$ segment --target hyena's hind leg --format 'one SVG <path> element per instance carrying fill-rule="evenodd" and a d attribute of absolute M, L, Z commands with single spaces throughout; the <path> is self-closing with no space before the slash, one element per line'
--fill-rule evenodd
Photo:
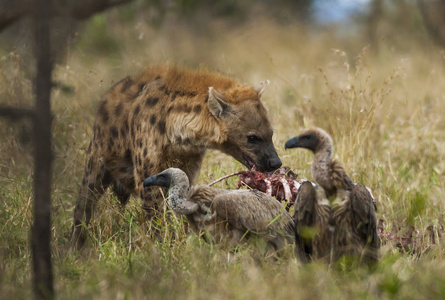
<path fill-rule="evenodd" d="M 89 153 L 86 160 L 86 164 L 84 178 L 83 178 L 74 212 L 74 224 L 72 230 L 70 241 L 71 241 L 71 246 L 80 249 L 85 243 L 87 236 L 87 228 L 97 202 L 103 194 L 112 181 L 111 174 L 106 169 L 103 161 L 98 154 L 97 148 L 92 150 L 93 146 Z"/>

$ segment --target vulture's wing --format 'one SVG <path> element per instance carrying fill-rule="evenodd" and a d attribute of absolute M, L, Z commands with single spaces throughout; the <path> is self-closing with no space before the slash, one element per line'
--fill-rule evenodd
<path fill-rule="evenodd" d="M 216 196 L 213 203 L 213 207 L 219 218 L 228 222 L 231 226 L 244 231 L 250 231 L 259 233 L 268 232 L 272 230 L 293 236 L 294 228 L 294 224 L 292 219 L 285 209 L 283 205 L 274 198 L 256 190 L 236 190 L 223 193 Z"/>
<path fill-rule="evenodd" d="M 314 186 L 309 182 L 304 182 L 301 186 L 297 195 L 294 219 L 296 228 L 296 245 L 297 257 L 304 263 L 308 262 L 312 259 L 324 259 L 329 261 L 331 252 L 332 239 L 331 224 L 331 209 L 324 190 L 319 186 Z"/>
<path fill-rule="evenodd" d="M 313 244 L 315 220 L 315 212 L 316 192 L 314 187 L 311 182 L 305 180 L 301 185 L 298 191 L 294 206 L 295 210 L 294 218 L 295 226 L 295 231 L 296 251 L 297 257 L 301 262 L 306 263 L 310 261 L 313 254 Z"/>
<path fill-rule="evenodd" d="M 334 159 L 330 165 L 328 171 L 330 175 L 330 178 L 333 184 L 337 189 L 338 190 L 352 190 L 354 186 L 353 182 L 347 174 L 342 164 Z"/>
<path fill-rule="evenodd" d="M 331 258 L 332 242 L 333 233 L 331 207 L 325 191 L 321 186 L 315 186 L 316 200 L 314 206 L 314 221 L 316 232 L 313 242 L 314 254 L 314 258 L 318 259 L 322 259 L 329 262 Z"/>
<path fill-rule="evenodd" d="M 338 258 L 343 255 L 354 255 L 359 257 L 362 262 L 374 262 L 378 260 L 379 239 L 377 233 L 376 208 L 372 197 L 367 188 L 361 184 L 356 184 L 353 188 L 348 199 L 340 206 L 335 209 L 333 214 L 335 225 L 334 241 L 335 253 L 335 257 Z"/>

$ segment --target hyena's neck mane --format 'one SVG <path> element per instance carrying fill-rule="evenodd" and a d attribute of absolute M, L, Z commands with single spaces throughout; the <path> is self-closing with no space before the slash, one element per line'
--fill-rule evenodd
<path fill-rule="evenodd" d="M 163 87 L 167 93 L 172 94 L 192 96 L 197 95 L 206 95 L 202 100 L 206 101 L 208 95 L 209 87 L 212 87 L 219 92 L 223 93 L 228 103 L 238 103 L 247 99 L 253 99 L 259 96 L 251 86 L 242 84 L 230 76 L 202 69 L 198 70 L 191 70 L 175 66 L 158 66 L 149 68 L 140 74 L 142 78 L 138 81 L 147 82 L 152 81 L 160 78 L 162 82 Z"/>

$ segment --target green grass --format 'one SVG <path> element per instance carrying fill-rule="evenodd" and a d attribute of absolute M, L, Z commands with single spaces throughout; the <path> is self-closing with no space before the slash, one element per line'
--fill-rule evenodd
<path fill-rule="evenodd" d="M 212 36 L 197 36 L 186 30 L 179 30 L 181 20 L 155 31 L 144 24 L 121 27 L 101 17 L 92 20 L 85 30 L 91 30 L 68 55 L 64 64 L 55 65 L 54 79 L 62 84 L 53 90 L 54 131 L 54 167 L 52 237 L 55 289 L 59 299 L 314 299 L 322 298 L 362 299 L 428 299 L 445 297 L 445 265 L 443 243 L 432 244 L 426 228 L 433 224 L 437 230 L 444 223 L 445 135 L 445 80 L 444 59 L 437 50 L 414 45 L 409 52 L 402 52 L 389 41 L 382 41 L 379 56 L 369 53 L 360 39 L 346 43 L 327 34 L 314 38 L 298 33 L 297 27 L 278 26 L 266 20 L 228 31 L 217 22 L 208 24 Z M 284 142 L 309 126 L 319 126 L 332 133 L 335 149 L 334 156 L 343 162 L 354 181 L 363 183 L 371 188 L 378 204 L 378 218 L 384 220 L 386 232 L 398 229 L 402 233 L 414 227 L 430 251 L 419 256 L 398 251 L 394 244 L 384 245 L 381 250 L 381 261 L 375 269 L 349 268 L 341 262 L 332 267 L 316 264 L 300 267 L 290 248 L 284 257 L 277 260 L 265 256 L 261 247 L 242 246 L 235 255 L 206 243 L 191 234 L 187 235 L 181 218 L 166 210 L 164 218 L 156 224 L 164 239 L 162 243 L 151 237 L 151 230 L 143 220 L 139 200 L 133 197 L 125 209 L 109 193 L 102 199 L 89 231 L 90 235 L 86 248 L 80 252 L 69 252 L 66 247 L 72 223 L 72 214 L 83 172 L 85 154 L 91 134 L 98 102 L 112 84 L 128 74 L 134 74 L 150 62 L 165 62 L 196 66 L 201 65 L 230 74 L 253 85 L 265 79 L 272 81 L 264 95 L 274 128 L 274 141 L 281 160 L 303 178 L 311 179 L 310 166 L 312 155 L 303 150 L 284 151 Z M 0 144 L 0 299 L 29 299 L 32 292 L 29 235 L 32 218 L 32 162 L 29 123 L 13 124 L 1 119 L 0 134 L 5 137 Z M 32 105 L 31 84 L 16 52 L 0 60 L 0 95 L 3 102 L 9 104 Z M 244 167 L 228 156 L 209 150 L 200 172 L 199 183 L 207 183 Z M 108 44 L 112 45 L 110 55 L 99 55 L 85 51 L 90 48 L 110 50 Z M 236 178 L 216 184 L 222 188 L 236 188 Z M 106 31 L 106 37 L 101 40 L 93 37 Z"/>

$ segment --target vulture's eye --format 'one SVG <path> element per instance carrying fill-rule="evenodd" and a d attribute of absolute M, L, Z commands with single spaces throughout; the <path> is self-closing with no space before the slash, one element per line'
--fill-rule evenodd
<path fill-rule="evenodd" d="M 262 142 L 262 139 L 259 137 L 255 135 L 249 135 L 251 136 L 247 136 L 247 139 L 248 143 L 254 144 L 258 144 Z"/>
<path fill-rule="evenodd" d="M 310 140 L 311 139 L 311 135 L 302 135 L 301 138 L 303 140 Z"/>

